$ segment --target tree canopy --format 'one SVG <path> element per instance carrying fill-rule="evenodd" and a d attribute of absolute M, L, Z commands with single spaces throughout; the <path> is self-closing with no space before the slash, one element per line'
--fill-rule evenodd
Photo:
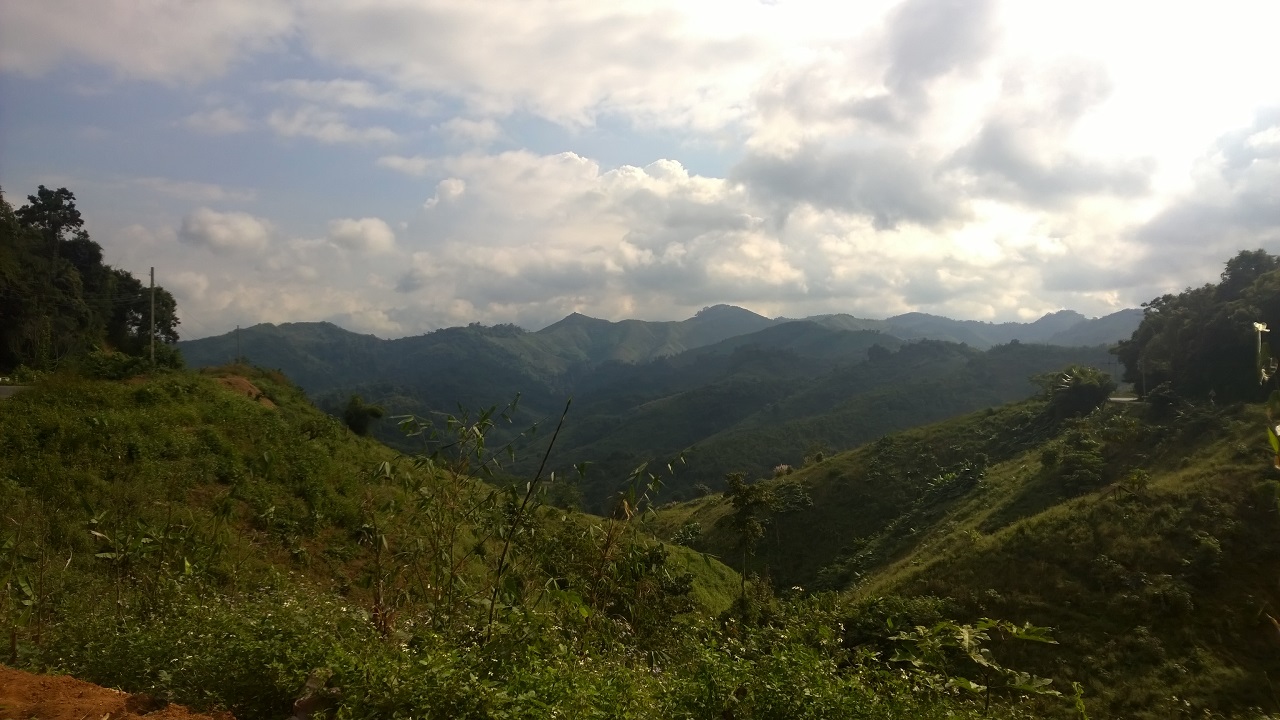
<path fill-rule="evenodd" d="M 1255 369 L 1255 322 L 1263 322 L 1272 327 L 1280 327 L 1280 259 L 1261 250 L 1242 251 L 1226 263 L 1220 282 L 1157 297 L 1144 305 L 1144 319 L 1131 338 L 1120 343 L 1114 351 L 1124 366 L 1124 380 L 1135 383 L 1142 394 L 1166 382 L 1176 394 L 1186 397 L 1213 397 L 1224 400 L 1258 400 L 1261 392 Z"/>
<path fill-rule="evenodd" d="M 150 343 L 151 301 L 149 289 L 129 272 L 103 263 L 103 250 L 87 233 L 73 193 L 65 188 L 53 190 L 40 186 L 36 194 L 28 196 L 28 204 L 16 209 L 0 194 L 0 371 L 23 365 L 46 370 L 73 356 L 98 348 L 139 356 L 148 353 Z M 155 289 L 155 321 L 158 363 L 173 364 L 181 361 L 174 345 L 178 341 L 176 303 L 172 295 L 161 287 Z"/>

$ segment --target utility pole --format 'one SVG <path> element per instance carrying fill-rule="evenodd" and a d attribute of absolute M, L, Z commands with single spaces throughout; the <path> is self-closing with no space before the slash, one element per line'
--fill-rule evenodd
<path fill-rule="evenodd" d="M 235 362 L 238 363 L 242 362 L 242 356 L 240 338 L 240 327 L 238 324 L 236 327 L 236 334 L 235 334 L 237 346 L 237 351 L 235 359 Z"/>
<path fill-rule="evenodd" d="M 153 368 L 155 364 L 155 298 L 154 265 L 150 269 L 150 358 Z"/>

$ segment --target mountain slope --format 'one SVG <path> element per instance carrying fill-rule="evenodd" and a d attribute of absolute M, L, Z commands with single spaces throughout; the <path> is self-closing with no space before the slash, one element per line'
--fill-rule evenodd
<path fill-rule="evenodd" d="M 1101 365 L 1110 359 L 1099 349 L 1040 349 L 1002 355 L 1019 361 L 983 370 L 976 348 L 991 347 L 991 338 L 1015 334 L 1036 338 L 1089 324 L 1072 312 L 1057 313 L 1030 324 L 967 323 L 918 314 L 880 322 L 835 315 L 800 321 L 774 321 L 738 308 L 717 305 L 681 322 L 604 321 L 576 314 L 533 334 L 512 326 L 452 328 L 392 341 L 348 333 L 328 324 L 259 325 L 240 332 L 242 354 L 294 374 L 322 408 L 339 415 L 353 393 L 384 408 L 390 417 L 413 416 L 443 422 L 444 416 L 504 407 L 520 397 L 511 423 L 495 430 L 494 441 L 511 442 L 522 429 L 554 420 L 570 396 L 575 406 L 560 441 L 563 459 L 597 463 L 595 475 L 582 489 L 588 507 L 602 512 L 635 466 L 695 447 L 687 468 L 667 493 L 686 498 L 698 483 L 718 486 L 729 471 L 761 475 L 779 463 L 793 464 L 819 449 L 845 449 L 893 431 L 1024 396 L 1034 388 L 1025 378 L 1076 363 Z M 195 366 L 235 355 L 233 336 L 191 342 L 184 349 Z M 408 450 L 418 441 L 404 438 L 396 422 L 384 421 L 373 428 L 380 440 Z M 906 336 L 942 333 L 968 342 L 968 349 L 920 340 L 906 349 L 894 330 Z M 529 461 L 515 469 L 533 472 Z"/>
<path fill-rule="evenodd" d="M 704 309 L 688 320 L 664 322 L 629 320 L 614 322 L 592 318 L 576 313 L 548 327 L 531 334 L 527 339 L 546 352 L 577 362 L 596 364 L 608 361 L 634 363 L 677 354 L 691 349 L 705 346 L 736 336 L 752 333 L 770 326 L 777 322 L 743 309 L 725 305 L 719 305 Z"/>
<path fill-rule="evenodd" d="M 1280 566 L 1280 487 L 1259 430 L 1264 413 L 1257 406 L 1183 408 L 1179 417 L 1136 404 L 1107 404 L 1081 420 L 1058 415 L 1044 397 L 889 436 L 858 450 L 825 459 L 763 484 L 776 498 L 748 567 L 769 575 L 779 587 L 844 588 L 867 603 L 888 595 L 941 598 L 962 617 L 1000 617 L 1052 627 L 1060 643 L 1053 659 L 1019 656 L 1032 670 L 1082 682 L 1093 714 L 1156 719 L 1185 712 L 1252 717 L 1246 708 L 1278 709 L 1268 681 L 1280 673 L 1280 650 L 1270 616 L 1280 600 L 1273 568 Z M 741 565 L 742 547 L 733 504 L 716 495 L 661 510 L 660 523 L 670 534 L 692 522 L 701 530 L 692 546 Z"/>
<path fill-rule="evenodd" d="M 669 458 L 689 448 L 680 471 L 666 484 L 665 498 L 690 498 L 698 484 L 720 489 L 727 473 L 741 471 L 752 477 L 767 476 L 777 464 L 797 465 L 816 452 L 850 449 L 890 433 L 1026 397 L 1037 390 L 1030 377 L 1076 364 L 1101 366 L 1109 357 L 1104 348 L 1070 348 L 1016 343 L 981 352 L 951 343 L 927 341 L 902 345 L 876 361 L 828 365 L 787 352 L 746 345 L 718 364 L 709 382 L 691 387 L 645 385 L 625 375 L 617 382 L 622 388 L 657 387 L 655 400 L 637 396 L 613 406 L 592 399 L 616 397 L 611 387 L 597 394 L 583 390 L 563 442 L 563 456 L 596 463 L 583 492 L 591 508 L 602 510 L 632 468 L 648 460 Z M 716 355 L 701 355 L 701 364 L 712 364 Z"/>

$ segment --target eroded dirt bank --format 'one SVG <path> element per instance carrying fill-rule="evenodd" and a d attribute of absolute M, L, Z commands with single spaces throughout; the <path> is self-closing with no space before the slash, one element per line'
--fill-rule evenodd
<path fill-rule="evenodd" d="M 228 712 L 211 715 L 194 713 L 182 706 L 160 702 L 145 695 L 132 695 L 65 676 L 37 675 L 16 670 L 0 665 L 0 720 L 83 720 L 88 717 L 97 720 L 132 720 L 142 718 L 149 720 L 235 720 Z"/>

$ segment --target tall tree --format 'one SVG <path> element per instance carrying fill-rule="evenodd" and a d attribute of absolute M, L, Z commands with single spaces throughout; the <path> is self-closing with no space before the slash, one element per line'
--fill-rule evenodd
<path fill-rule="evenodd" d="M 1242 252 L 1227 262 L 1219 284 L 1187 289 L 1178 295 L 1166 294 L 1144 304 L 1144 319 L 1131 338 L 1120 343 L 1114 351 L 1124 365 L 1124 380 L 1137 383 L 1140 393 L 1167 382 L 1174 392 L 1187 397 L 1206 397 L 1211 393 L 1223 400 L 1257 399 L 1254 322 L 1264 322 L 1280 328 L 1280 259 L 1260 250 Z"/>
<path fill-rule="evenodd" d="M 39 230 L 45 238 L 48 245 L 51 257 L 57 257 L 60 243 L 64 240 L 64 233 L 83 233 L 83 220 L 79 211 L 76 207 L 74 195 L 64 187 L 56 190 L 50 190 L 40 184 L 36 195 L 28 195 L 29 204 L 17 210 L 16 217 L 24 226 Z"/>
<path fill-rule="evenodd" d="M 152 323 L 150 290 L 129 273 L 103 263 L 103 250 L 84 230 L 84 220 L 76 206 L 74 194 L 65 188 L 53 190 L 40 186 L 36 195 L 28 196 L 29 203 L 15 211 L 0 192 L 0 370 L 22 364 L 50 368 L 66 357 L 104 345 L 133 355 L 144 355 L 149 351 Z M 180 357 L 171 346 L 178 341 L 176 303 L 171 294 L 158 286 L 155 290 L 155 332 L 162 345 L 156 359 L 167 364 L 180 363 Z"/>

